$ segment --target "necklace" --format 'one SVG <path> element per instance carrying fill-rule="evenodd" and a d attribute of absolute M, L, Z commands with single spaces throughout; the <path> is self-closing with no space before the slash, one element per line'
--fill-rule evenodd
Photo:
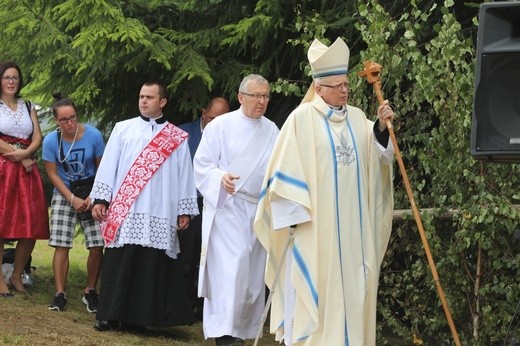
<path fill-rule="evenodd" d="M 60 132 L 59 151 L 58 159 L 60 163 L 64 163 L 65 162 L 73 147 L 75 143 L 77 136 L 79 127 L 79 123 L 76 127 L 76 129 L 74 137 L 70 147 L 69 148 L 66 155 L 61 160 L 62 146 L 62 139 L 61 130 Z"/>

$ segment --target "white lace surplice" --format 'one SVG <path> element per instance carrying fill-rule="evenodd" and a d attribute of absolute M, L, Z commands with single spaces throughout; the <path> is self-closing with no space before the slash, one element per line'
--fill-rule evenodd
<path fill-rule="evenodd" d="M 177 222 L 178 215 L 198 215 L 196 188 L 193 179 L 193 170 L 187 141 L 183 141 L 179 146 L 156 172 L 140 193 L 132 206 L 128 215 L 120 228 L 114 241 L 108 247 L 120 247 L 126 244 L 135 244 L 164 250 L 169 257 L 176 258 L 180 251 L 177 233 Z M 92 189 L 91 198 L 111 201 L 115 196 L 127 173 L 137 157 L 150 141 L 166 124 L 156 124 L 153 120 L 148 122 L 138 117 L 116 124 L 109 139 Z"/>

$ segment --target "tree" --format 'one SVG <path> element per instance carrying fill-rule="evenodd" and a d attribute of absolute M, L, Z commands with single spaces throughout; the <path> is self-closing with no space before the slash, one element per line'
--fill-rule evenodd
<path fill-rule="evenodd" d="M 356 24 L 368 48 L 361 53 L 363 57 L 374 57 L 386 66 L 385 89 L 400 114 L 394 125 L 398 134 L 420 206 L 434 208 L 434 215 L 425 215 L 425 226 L 431 248 L 438 261 L 439 275 L 464 344 L 486 345 L 505 341 L 519 297 L 519 244 L 511 242 L 520 211 L 512 204 L 518 201 L 518 164 L 490 164 L 474 161 L 469 155 L 469 145 L 474 77 L 474 42 L 470 30 L 463 31 L 457 19 L 453 1 L 436 4 L 432 2 L 411 2 L 408 10 L 396 16 L 376 1 L 372 1 L 367 5 L 359 5 L 358 9 L 363 19 Z M 439 344 L 450 339 L 444 315 L 436 298 L 435 287 L 423 258 L 419 239 L 412 231 L 415 226 L 409 222 L 397 226 L 385 263 L 390 275 L 383 275 L 380 311 L 388 325 L 403 336 L 412 334 L 415 343 L 424 338 L 430 343 Z M 453 219 L 442 219 L 438 217 L 450 209 L 458 211 Z M 397 206 L 405 208 L 404 194 L 398 194 Z M 509 330 L 509 337 L 518 337 L 518 326 Z M 401 180 L 396 176 L 397 189 Z M 423 28 L 434 28 L 430 32 Z"/>
<path fill-rule="evenodd" d="M 259 73 L 267 76 L 280 75 L 288 77 L 300 72 L 293 59 L 302 60 L 304 56 L 291 45 L 273 44 L 272 38 L 279 36 L 276 42 L 285 42 L 287 29 L 283 25 L 293 13 L 292 7 L 284 7 L 281 2 L 242 1 L 239 6 L 227 1 L 107 1 L 103 0 L 31 1 L 5 1 L 0 11 L 4 30 L 0 35 L 1 42 L 20 42 L 15 45 L 3 45 L 3 58 L 16 59 L 28 75 L 30 84 L 25 92 L 45 105 L 52 104 L 51 93 L 60 91 L 77 102 L 85 113 L 102 121 L 103 126 L 136 114 L 138 90 L 144 81 L 152 79 L 161 80 L 167 84 L 170 94 L 170 103 L 165 112 L 176 123 L 195 117 L 211 96 L 222 95 L 234 101 L 240 80 L 247 73 Z M 252 15 L 256 12 L 267 14 Z M 273 105 L 279 101 L 275 97 Z"/>

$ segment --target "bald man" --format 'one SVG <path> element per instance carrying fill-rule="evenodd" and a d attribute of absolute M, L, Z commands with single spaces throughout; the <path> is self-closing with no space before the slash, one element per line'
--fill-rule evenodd
<path fill-rule="evenodd" d="M 194 121 L 180 125 L 179 127 L 188 133 L 189 133 L 189 146 L 192 158 L 194 156 L 202 136 L 202 133 L 207 124 L 217 117 L 225 113 L 228 113 L 230 110 L 228 101 L 222 97 L 216 97 L 211 99 L 205 108 L 203 108 L 201 114 L 200 118 Z"/>

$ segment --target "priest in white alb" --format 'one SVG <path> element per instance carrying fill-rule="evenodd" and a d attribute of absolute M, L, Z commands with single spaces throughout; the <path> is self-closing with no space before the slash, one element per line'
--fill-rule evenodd
<path fill-rule="evenodd" d="M 276 339 L 288 345 L 375 345 L 376 329 L 376 300 L 380 266 L 390 236 L 393 204 L 392 173 L 393 148 L 385 122 L 392 119 L 394 114 L 387 101 L 377 111 L 377 121 L 370 121 L 359 108 L 348 105 L 349 81 L 347 75 L 350 50 L 344 41 L 339 38 L 329 47 L 315 39 L 308 52 L 313 81 L 302 103 L 290 114 L 281 130 L 266 172 L 254 226 L 255 232 L 268 253 L 265 283 L 275 291 L 271 308 L 270 331 L 276 334 Z M 279 277 L 275 278 L 278 266 L 282 266 Z M 283 256 L 286 244 L 290 244 L 285 257 Z"/>
<path fill-rule="evenodd" d="M 241 105 L 237 110 L 218 117 L 206 126 L 194 158 L 195 184 L 204 198 L 202 225 L 202 241 L 198 293 L 200 297 L 204 297 L 203 320 L 203 329 L 205 338 L 215 338 L 216 345 L 243 345 L 243 340 L 254 338 L 259 327 L 265 300 L 265 289 L 263 279 L 266 254 L 253 232 L 252 227 L 263 177 L 276 137 L 279 131 L 275 124 L 264 116 L 270 97 L 268 81 L 261 76 L 252 74 L 245 77 L 239 86 L 238 99 Z"/>

